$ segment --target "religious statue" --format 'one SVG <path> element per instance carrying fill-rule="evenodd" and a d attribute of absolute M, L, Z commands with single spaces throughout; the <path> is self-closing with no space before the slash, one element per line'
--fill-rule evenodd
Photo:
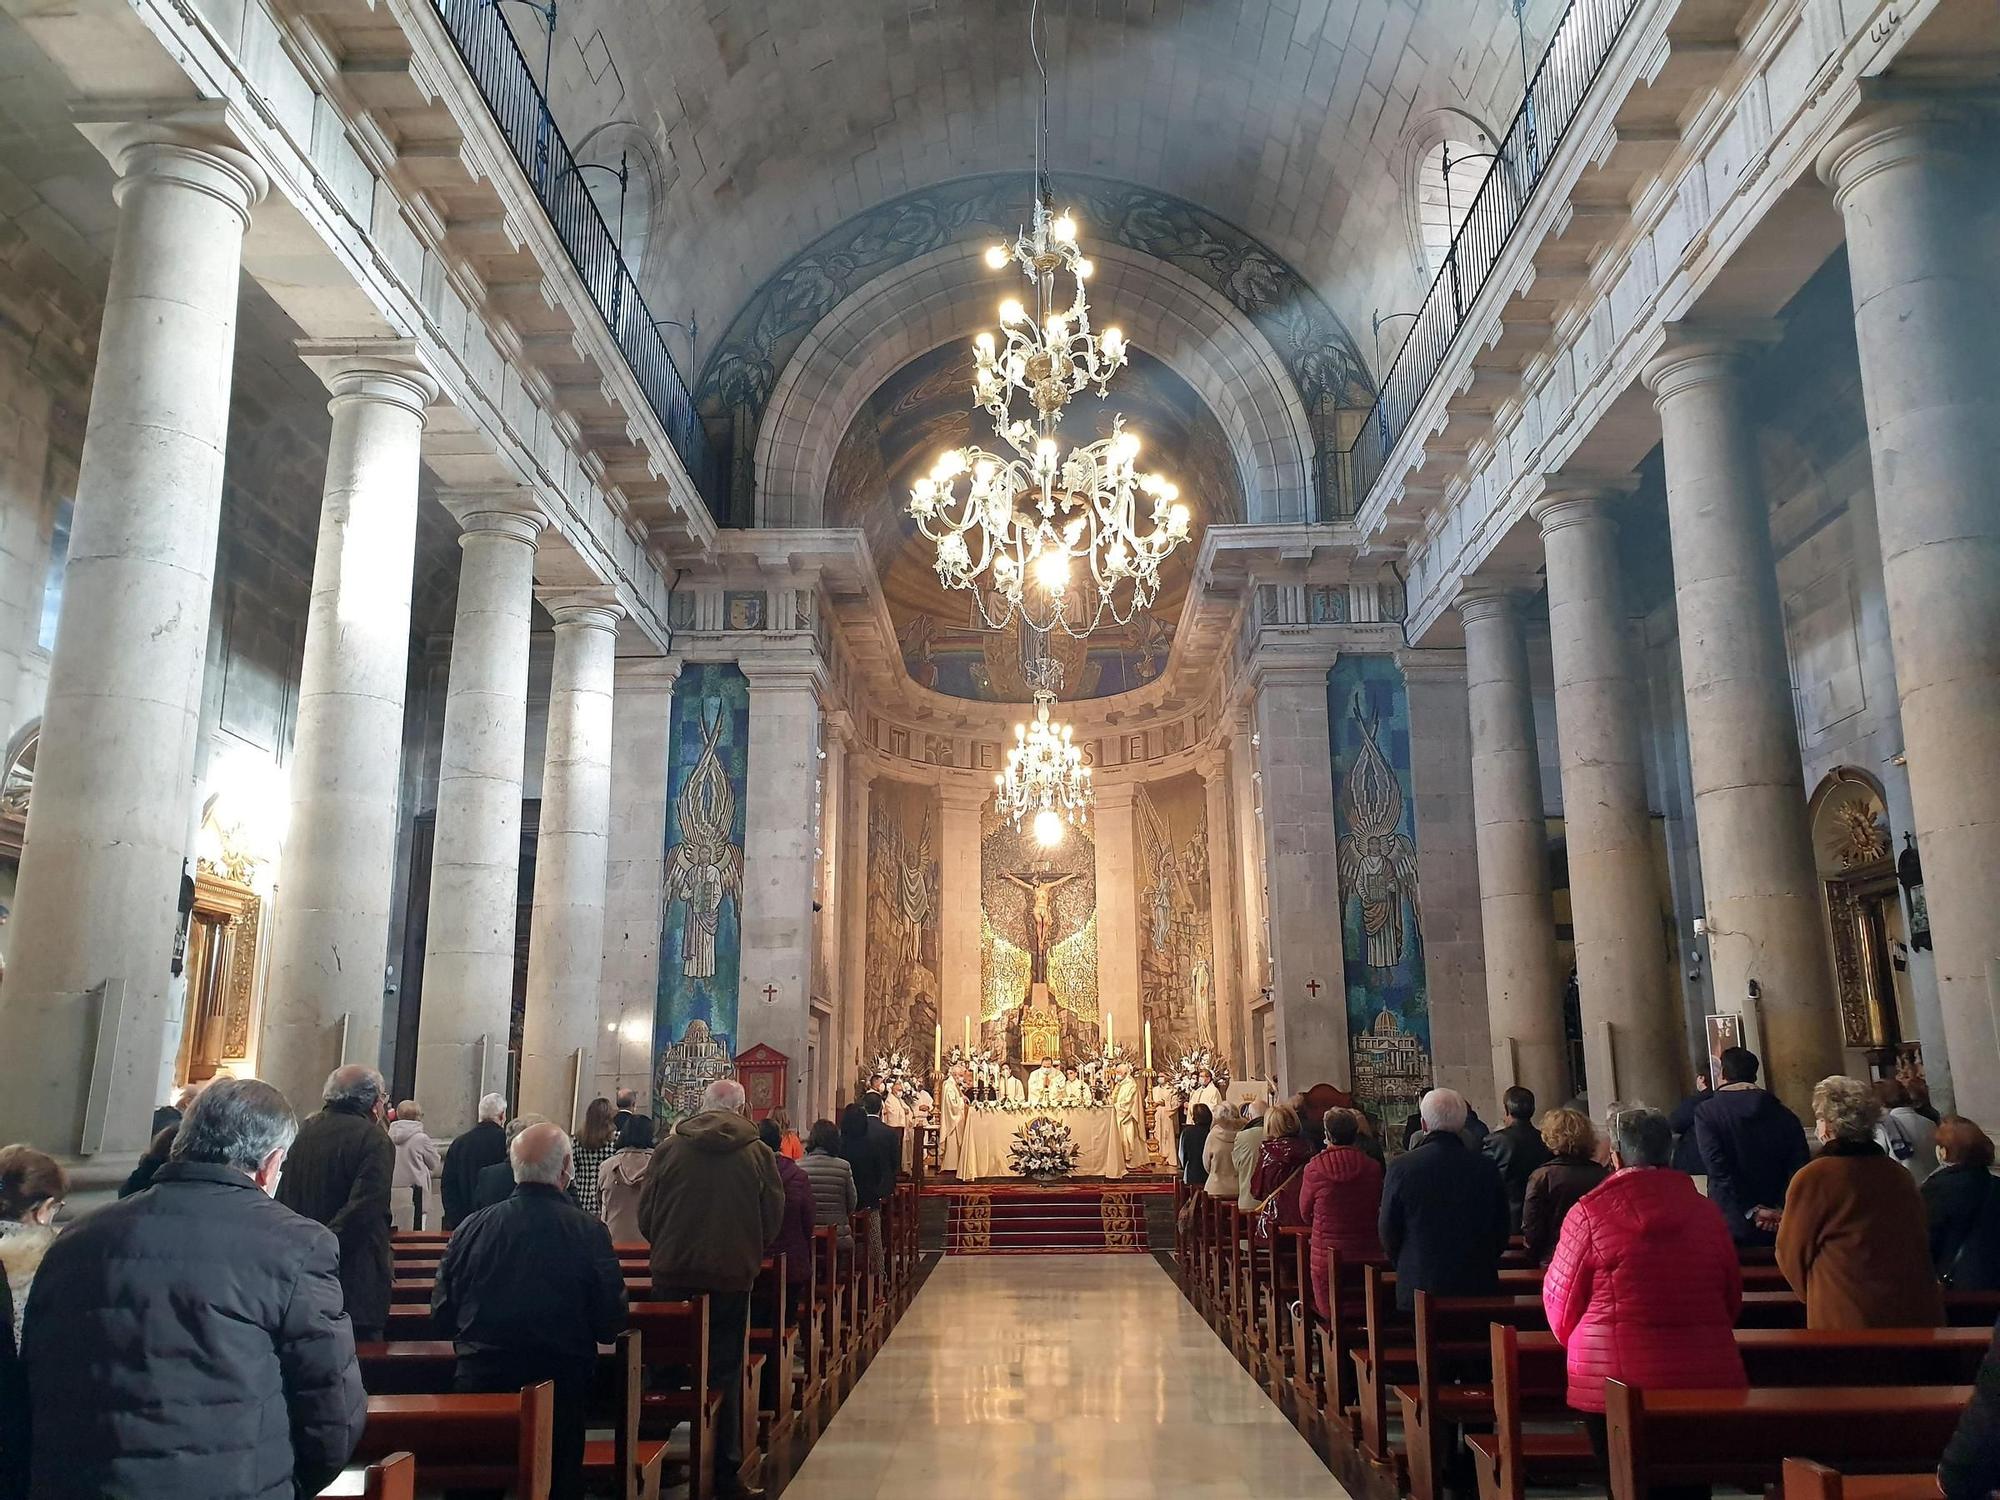
<path fill-rule="evenodd" d="M 1030 871 L 1022 873 L 1005 873 L 1002 878 L 1029 893 L 1030 901 L 1028 931 L 1030 940 L 1031 984 L 1048 984 L 1048 956 L 1053 945 L 1055 918 L 1053 908 L 1053 892 L 1080 876 L 1075 872 L 1058 874 L 1051 871 Z"/>
<path fill-rule="evenodd" d="M 1414 844 L 1400 830 L 1404 803 L 1398 779 L 1377 744 L 1379 721 L 1366 716 L 1358 694 L 1351 712 L 1363 735 L 1361 753 L 1345 785 L 1349 830 L 1339 844 L 1339 872 L 1343 901 L 1359 899 L 1366 964 L 1373 969 L 1393 969 L 1403 962 L 1408 953 L 1405 902 L 1413 916 L 1418 910 L 1418 871 Z"/>
<path fill-rule="evenodd" d="M 711 979 L 716 973 L 716 949 L 722 903 L 726 897 L 741 902 L 743 853 L 731 840 L 735 809 L 734 798 L 718 747 L 725 720 L 719 713 L 712 726 L 703 718 L 704 750 L 675 803 L 681 838 L 672 850 L 664 882 L 667 905 L 683 901 L 688 908 L 682 943 L 684 976 Z"/>

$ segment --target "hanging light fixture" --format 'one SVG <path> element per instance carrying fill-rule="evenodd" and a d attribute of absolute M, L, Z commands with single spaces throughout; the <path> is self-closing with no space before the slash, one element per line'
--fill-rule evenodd
<path fill-rule="evenodd" d="M 934 569 L 944 586 L 973 591 L 983 621 L 997 630 L 1019 616 L 1032 629 L 1086 637 L 1106 616 L 1123 625 L 1158 598 L 1161 562 L 1190 536 L 1190 512 L 1169 479 L 1136 468 L 1141 438 L 1116 418 L 1111 435 L 1063 453 L 1055 435 L 1068 399 L 1091 386 L 1102 396 L 1129 353 L 1118 328 L 1093 334 L 1085 289 L 1094 267 L 1081 253 L 1074 216 L 1054 213 L 1046 170 L 1047 78 L 1035 30 L 1038 7 L 1031 10 L 1030 36 L 1043 84 L 1038 114 L 1033 225 L 1012 243 L 990 246 L 986 263 L 997 271 L 1014 262 L 1032 285 L 1032 304 L 1010 296 L 999 305 L 1002 343 L 989 331 L 976 336 L 973 394 L 1011 456 L 972 445 L 947 451 L 913 487 L 908 511 L 936 550 Z M 1075 284 L 1066 304 L 1057 295 L 1058 271 Z M 1019 395 L 1033 407 L 1033 419 L 1012 414 Z"/>
<path fill-rule="evenodd" d="M 1084 763 L 1082 748 L 1074 743 L 1072 727 L 1051 718 L 1060 684 L 1060 665 L 1046 654 L 1046 635 L 1038 636 L 1038 655 L 1027 668 L 1034 687 L 1034 718 L 1015 726 L 1015 743 L 1007 749 L 1003 771 L 995 777 L 998 812 L 1018 829 L 1027 820 L 1036 843 L 1047 849 L 1061 844 L 1071 826 L 1084 826 L 1094 799 L 1090 767 Z"/>

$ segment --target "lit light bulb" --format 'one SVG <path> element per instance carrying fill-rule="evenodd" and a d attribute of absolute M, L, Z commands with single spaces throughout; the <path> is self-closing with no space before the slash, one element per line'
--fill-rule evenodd
<path fill-rule="evenodd" d="M 995 244 L 987 249 L 985 253 L 985 261 L 989 268 L 996 270 L 1004 268 L 1010 259 L 1010 252 L 1004 244 Z"/>
<path fill-rule="evenodd" d="M 1067 244 L 1076 242 L 1077 228 L 1074 219 L 1066 213 L 1054 221 L 1051 227 L 1052 236 L 1059 242 Z"/>
<path fill-rule="evenodd" d="M 1026 316 L 1025 308 L 1019 299 L 1009 298 L 1000 303 L 999 316 L 1003 325 L 1010 325 L 1023 321 Z"/>
<path fill-rule="evenodd" d="M 1069 559 L 1063 552 L 1049 548 L 1038 555 L 1033 566 L 1037 582 L 1052 593 L 1063 591 L 1069 579 Z"/>
<path fill-rule="evenodd" d="M 1189 524 L 1189 513 L 1187 505 L 1176 503 L 1169 509 L 1168 524 L 1170 532 L 1177 535 L 1187 531 Z"/>
<path fill-rule="evenodd" d="M 1116 356 L 1123 346 L 1123 335 L 1121 329 L 1114 325 L 1104 330 L 1101 340 L 1102 348 L 1106 354 Z"/>
<path fill-rule="evenodd" d="M 1043 437 L 1038 440 L 1036 446 L 1036 453 L 1038 461 L 1045 467 L 1053 468 L 1057 452 L 1057 445 L 1051 438 Z"/>
<path fill-rule="evenodd" d="M 1053 809 L 1043 808 L 1035 814 L 1032 825 L 1033 835 L 1038 845 L 1044 848 L 1055 848 L 1063 842 L 1066 830 L 1063 820 Z"/>
<path fill-rule="evenodd" d="M 991 359 L 995 352 L 995 341 L 993 335 L 989 332 L 982 331 L 975 337 L 975 346 L 978 352 L 983 358 Z"/>
<path fill-rule="evenodd" d="M 1088 280 L 1094 272 L 1094 263 L 1086 257 L 1078 260 L 1076 268 L 1076 275 L 1079 280 Z"/>
<path fill-rule="evenodd" d="M 1136 456 L 1140 450 L 1140 439 L 1136 433 L 1128 429 L 1121 432 L 1114 445 L 1114 450 L 1120 458 L 1128 462 Z"/>

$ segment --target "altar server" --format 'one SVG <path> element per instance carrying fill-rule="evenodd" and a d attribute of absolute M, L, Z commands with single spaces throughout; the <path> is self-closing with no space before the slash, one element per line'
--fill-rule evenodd
<path fill-rule="evenodd" d="M 1061 1103 L 1067 1107 L 1087 1107 L 1093 1102 L 1089 1086 L 1081 1077 L 1078 1069 L 1073 1067 L 1068 1069 L 1062 1091 Z"/>
<path fill-rule="evenodd" d="M 1012 1072 L 1011 1068 L 1003 1069 L 1002 1096 L 1004 1102 L 1017 1105 L 1026 1102 L 1026 1093 L 1021 1079 Z"/>
<path fill-rule="evenodd" d="M 890 1087 L 882 1096 L 881 1116 L 883 1123 L 893 1129 L 902 1130 L 910 1124 L 908 1108 L 897 1087 Z"/>
<path fill-rule="evenodd" d="M 1180 1103 L 1177 1089 L 1170 1082 L 1162 1081 L 1154 1086 L 1151 1097 L 1155 1133 L 1159 1157 L 1165 1162 L 1178 1168 L 1179 1107 Z"/>
<path fill-rule="evenodd" d="M 1191 1119 L 1195 1104 L 1205 1104 L 1209 1107 L 1212 1117 L 1219 1112 L 1224 1101 L 1212 1075 L 1206 1068 L 1197 1071 L 1197 1085 L 1187 1103 L 1187 1112 Z"/>

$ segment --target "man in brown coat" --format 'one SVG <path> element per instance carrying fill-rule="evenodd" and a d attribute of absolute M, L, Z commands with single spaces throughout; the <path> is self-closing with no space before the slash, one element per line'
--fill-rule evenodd
<path fill-rule="evenodd" d="M 701 1097 L 699 1112 L 680 1121 L 654 1152 L 639 1204 L 639 1223 L 651 1248 L 650 1264 L 656 1298 L 682 1301 L 706 1295 L 710 1306 L 709 1373 L 722 1398 L 715 1462 L 715 1491 L 722 1498 L 762 1494 L 741 1485 L 742 1378 L 751 1291 L 766 1251 L 781 1225 L 785 1199 L 774 1154 L 760 1139 L 740 1083 L 724 1079 L 710 1084 Z"/>
<path fill-rule="evenodd" d="M 357 1343 L 382 1339 L 392 1294 L 391 1205 L 395 1150 L 383 1122 L 387 1088 L 380 1073 L 360 1064 L 335 1069 L 323 1088 L 323 1108 L 298 1127 L 275 1197 L 280 1204 L 329 1228 L 340 1243 L 340 1283 Z"/>

